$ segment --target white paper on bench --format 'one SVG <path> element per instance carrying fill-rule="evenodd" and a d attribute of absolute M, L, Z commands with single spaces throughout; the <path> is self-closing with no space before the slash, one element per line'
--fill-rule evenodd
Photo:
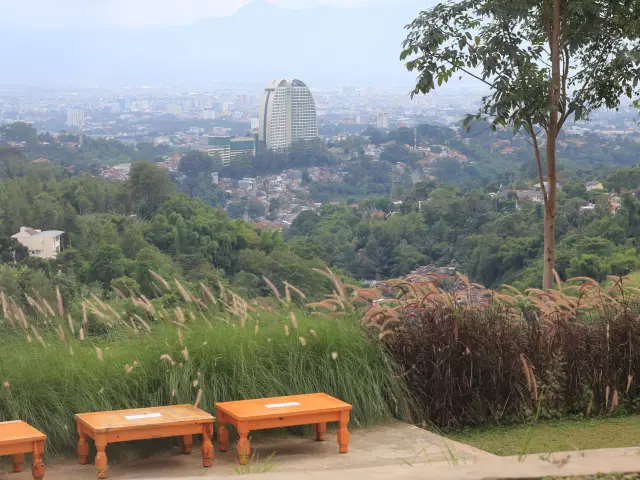
<path fill-rule="evenodd" d="M 271 404 L 266 404 L 265 407 L 268 408 L 277 408 L 293 406 L 298 406 L 302 405 L 298 402 L 289 402 L 285 403 Z"/>
<path fill-rule="evenodd" d="M 146 414 L 142 414 L 126 416 L 124 417 L 128 420 L 133 420 L 142 419 L 153 418 L 162 417 L 162 413 L 150 413 Z"/>

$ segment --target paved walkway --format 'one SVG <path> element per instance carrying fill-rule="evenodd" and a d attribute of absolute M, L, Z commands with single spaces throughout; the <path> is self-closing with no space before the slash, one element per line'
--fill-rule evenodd
<path fill-rule="evenodd" d="M 325 480 L 329 474 L 332 480 L 349 480 L 354 478 L 379 479 L 417 479 L 460 480 L 540 478 L 549 475 L 582 475 L 600 473 L 640 471 L 640 448 L 597 450 L 546 455 L 531 455 L 521 461 L 516 457 L 498 457 L 472 447 L 442 438 L 438 435 L 410 425 L 395 422 L 372 429 L 352 430 L 349 454 L 339 455 L 334 431 L 327 431 L 327 442 L 316 442 L 309 438 L 284 434 L 264 435 L 254 440 L 255 454 L 249 467 L 242 472 L 252 478 L 267 480 Z M 190 480 L 201 478 L 222 479 L 237 475 L 234 452 L 220 453 L 216 450 L 213 468 L 203 469 L 200 462 L 200 450 L 194 444 L 194 452 L 189 456 L 180 455 L 178 448 L 146 458 L 132 458 L 131 453 L 135 448 L 109 447 L 110 463 L 109 478 L 115 480 L 162 480 L 167 478 Z M 45 480 L 87 480 L 95 478 L 94 465 L 80 466 L 72 458 L 49 461 Z M 31 478 L 29 468 L 20 474 L 0 473 L 0 480 L 27 480 Z M 9 464 L 0 464 L 0 472 L 9 472 Z M 274 452 L 274 456 L 267 462 L 266 458 Z"/>

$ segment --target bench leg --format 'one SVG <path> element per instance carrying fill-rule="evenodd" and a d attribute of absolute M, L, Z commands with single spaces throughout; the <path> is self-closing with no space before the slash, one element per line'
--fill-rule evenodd
<path fill-rule="evenodd" d="M 340 425 L 338 435 L 339 453 L 348 453 L 348 448 L 349 444 L 350 436 L 347 426 L 349 421 L 349 412 L 341 412 Z"/>
<path fill-rule="evenodd" d="M 326 428 L 327 428 L 326 422 L 322 422 L 324 423 L 319 423 L 315 424 L 316 441 L 324 441 L 325 439 Z"/>
<path fill-rule="evenodd" d="M 204 425 L 203 430 L 202 443 L 202 447 L 203 467 L 212 467 L 213 463 L 214 449 L 213 444 L 211 439 L 213 435 L 213 423 Z"/>
<path fill-rule="evenodd" d="M 13 469 L 11 470 L 15 473 L 18 473 L 23 471 L 24 458 L 24 453 L 20 453 L 22 454 L 17 454 L 13 455 L 12 461 L 12 465 Z"/>
<path fill-rule="evenodd" d="M 97 452 L 95 459 L 95 464 L 97 472 L 97 478 L 102 479 L 107 479 L 108 459 L 106 454 L 106 450 L 107 444 L 106 439 L 96 436 L 95 442 L 96 446 Z"/>
<path fill-rule="evenodd" d="M 182 437 L 182 450 L 183 454 L 187 455 L 191 453 L 193 440 L 192 435 L 186 435 Z"/>
<path fill-rule="evenodd" d="M 44 451 L 44 441 L 40 442 L 37 442 L 34 447 L 33 457 L 32 474 L 34 480 L 42 480 L 45 474 L 45 467 L 42 458 Z"/>
<path fill-rule="evenodd" d="M 228 433 L 226 417 L 220 412 L 218 415 L 218 434 L 217 432 L 219 447 L 219 452 L 226 452 L 228 449 Z"/>
<path fill-rule="evenodd" d="M 248 426 L 246 424 L 238 423 L 238 429 L 239 439 L 237 445 L 237 451 L 238 463 L 245 466 L 248 462 L 250 457 L 250 441 L 248 436 L 249 432 Z"/>
<path fill-rule="evenodd" d="M 79 437 L 77 447 L 78 457 L 80 465 L 87 465 L 89 462 L 88 455 L 89 457 L 89 445 L 87 441 L 87 437 L 84 433 L 79 433 Z"/>

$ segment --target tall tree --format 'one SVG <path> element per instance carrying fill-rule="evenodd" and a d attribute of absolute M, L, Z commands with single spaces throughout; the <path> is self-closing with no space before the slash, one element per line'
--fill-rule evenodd
<path fill-rule="evenodd" d="M 443 3 L 423 12 L 407 27 L 408 33 L 401 56 L 408 69 L 419 74 L 413 94 L 430 92 L 456 75 L 467 74 L 486 85 L 491 93 L 483 97 L 479 112 L 465 116 L 464 122 L 467 127 L 475 120 L 488 120 L 493 128 L 512 126 L 515 133 L 520 132 L 532 145 L 544 202 L 544 253 L 543 288 L 552 288 L 555 251 L 556 184 L 556 138 L 568 119 L 587 120 L 590 112 L 602 106 L 617 108 L 622 94 L 634 99 L 639 94 L 638 81 L 640 74 L 640 0 L 463 0 L 455 3 Z"/>

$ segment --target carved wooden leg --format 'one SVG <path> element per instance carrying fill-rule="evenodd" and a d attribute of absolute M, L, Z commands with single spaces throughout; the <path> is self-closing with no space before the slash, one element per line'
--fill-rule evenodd
<path fill-rule="evenodd" d="M 24 458 L 24 453 L 20 453 L 22 454 L 17 454 L 13 455 L 12 464 L 13 470 L 11 470 L 15 473 L 18 473 L 23 471 Z"/>
<path fill-rule="evenodd" d="M 219 451 L 222 452 L 226 452 L 228 449 L 228 436 L 227 421 L 225 416 L 221 412 L 218 416 L 218 432 L 217 437 L 218 435 Z"/>
<path fill-rule="evenodd" d="M 79 437 L 77 447 L 78 457 L 80 465 L 85 465 L 89 463 L 89 445 L 87 441 L 87 436 L 83 433 L 79 433 Z"/>
<path fill-rule="evenodd" d="M 319 423 L 315 424 L 316 441 L 323 441 L 325 440 L 325 436 L 327 425 L 326 427 L 326 422 L 322 422 L 324 423 Z"/>
<path fill-rule="evenodd" d="M 213 463 L 214 449 L 213 444 L 211 439 L 213 435 L 213 424 L 214 423 L 203 425 L 202 446 L 203 467 L 212 467 Z"/>
<path fill-rule="evenodd" d="M 192 450 L 192 446 L 193 440 L 192 435 L 186 435 L 182 437 L 182 450 L 183 454 L 190 454 Z"/>
<path fill-rule="evenodd" d="M 348 448 L 349 444 L 350 436 L 349 432 L 347 428 L 349 420 L 349 412 L 348 411 L 344 412 L 341 412 L 340 425 L 338 435 L 339 453 L 348 453 Z"/>
<path fill-rule="evenodd" d="M 250 442 L 248 437 L 249 431 L 247 424 L 238 423 L 238 430 L 239 438 L 237 446 L 237 451 L 238 463 L 242 465 L 246 465 L 250 458 Z"/>
<path fill-rule="evenodd" d="M 97 472 L 97 478 L 102 479 L 107 478 L 108 462 L 106 451 L 107 443 L 106 439 L 100 436 L 96 436 L 95 441 L 97 452 L 95 459 L 95 464 Z"/>
<path fill-rule="evenodd" d="M 42 480 L 45 474 L 45 467 L 42 458 L 44 451 L 44 441 L 36 442 L 34 446 L 33 458 L 32 473 L 34 480 Z"/>

